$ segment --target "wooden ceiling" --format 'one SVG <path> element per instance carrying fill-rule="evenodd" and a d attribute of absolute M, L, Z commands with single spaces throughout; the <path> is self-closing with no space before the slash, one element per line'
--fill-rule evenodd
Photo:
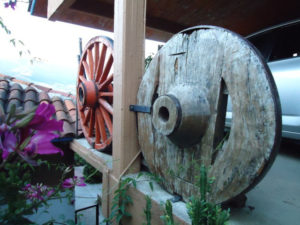
<path fill-rule="evenodd" d="M 300 0 L 294 0 L 220 0 L 147 0 L 146 33 L 146 37 L 150 39 L 164 41 L 168 40 L 172 35 L 186 28 L 198 25 L 214 25 L 226 28 L 245 36 L 274 25 L 300 19 Z M 30 5 L 32 14 L 38 16 L 46 17 L 51 20 L 57 20 L 100 29 L 102 30 L 113 31 L 114 0 L 33 0 Z"/>

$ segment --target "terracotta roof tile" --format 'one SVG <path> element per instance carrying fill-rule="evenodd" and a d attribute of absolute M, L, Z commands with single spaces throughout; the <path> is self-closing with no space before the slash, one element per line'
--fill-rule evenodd
<path fill-rule="evenodd" d="M 21 85 L 17 83 L 13 83 L 13 85 L 11 85 L 10 91 L 15 90 L 23 91 L 23 89 Z"/>
<path fill-rule="evenodd" d="M 61 120 L 65 123 L 63 125 L 64 131 L 59 135 L 62 137 L 75 137 L 76 132 L 75 128 L 76 114 L 76 107 L 74 103 L 75 96 L 71 95 L 70 93 L 66 93 L 59 91 L 52 90 L 52 89 L 17 79 L 13 77 L 0 74 L 0 104 L 3 108 L 6 114 L 9 110 L 9 109 L 13 104 L 16 105 L 18 111 L 22 110 L 24 112 L 32 110 L 36 106 L 42 102 L 51 103 L 54 105 L 56 113 L 55 115 L 56 119 Z M 79 134 L 82 135 L 82 131 L 79 125 Z M 52 98 L 48 97 L 51 93 Z"/>
<path fill-rule="evenodd" d="M 29 86 L 25 89 L 25 93 L 32 91 L 37 92 L 37 91 L 34 87 L 30 86 Z"/>
<path fill-rule="evenodd" d="M 6 110 L 6 112 L 8 112 L 12 106 L 13 105 L 17 106 L 15 107 L 17 108 L 22 107 L 22 102 L 20 100 L 16 99 L 10 99 L 8 102 Z"/>
<path fill-rule="evenodd" d="M 8 100 L 7 99 L 7 90 L 1 89 L 0 90 L 0 99 L 4 101 Z"/>
<path fill-rule="evenodd" d="M 63 111 L 65 112 L 66 110 L 65 111 L 63 103 L 61 99 L 62 98 L 55 96 L 57 97 L 53 97 L 52 100 L 52 104 L 54 105 L 56 112 Z"/>
<path fill-rule="evenodd" d="M 25 90 L 25 96 L 24 101 L 25 103 L 29 101 L 36 103 L 37 103 L 37 92 L 34 88 L 30 87 L 27 87 Z"/>
<path fill-rule="evenodd" d="M 5 109 L 5 101 L 4 101 L 0 99 L 0 104 L 3 109 Z"/>
<path fill-rule="evenodd" d="M 51 101 L 51 100 L 48 94 L 46 94 L 48 93 L 43 91 L 39 93 L 38 100 L 39 103 L 45 102 L 50 103 Z"/>
<path fill-rule="evenodd" d="M 69 99 L 67 99 L 63 102 L 65 102 L 65 105 L 68 111 L 75 110 L 76 110 L 76 107 L 73 101 Z"/>
<path fill-rule="evenodd" d="M 56 114 L 56 119 L 59 120 L 68 121 L 69 123 L 69 119 L 67 115 L 64 111 L 57 111 Z"/>
<path fill-rule="evenodd" d="M 9 82 L 5 79 L 1 79 L 0 82 L 0 89 L 7 90 L 9 89 Z"/>
<path fill-rule="evenodd" d="M 76 110 L 72 110 L 68 112 L 70 113 L 69 114 L 74 124 L 76 120 Z"/>
<path fill-rule="evenodd" d="M 24 103 L 24 112 L 28 112 L 32 111 L 32 110 L 37 104 L 36 103 L 31 101 L 28 101 Z"/>
<path fill-rule="evenodd" d="M 67 137 L 74 136 L 74 133 L 75 127 L 70 124 L 71 123 L 65 122 L 64 121 L 63 128 L 63 132 L 61 134 L 62 136 Z"/>

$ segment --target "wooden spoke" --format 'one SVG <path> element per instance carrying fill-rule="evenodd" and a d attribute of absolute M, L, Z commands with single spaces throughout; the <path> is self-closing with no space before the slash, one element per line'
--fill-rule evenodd
<path fill-rule="evenodd" d="M 88 112 L 83 121 L 83 125 L 85 125 L 85 127 L 90 119 L 91 115 L 91 109 L 88 109 Z"/>
<path fill-rule="evenodd" d="M 77 81 L 78 81 L 77 88 L 77 102 L 82 130 L 87 141 L 96 149 L 101 150 L 105 150 L 111 145 L 112 139 L 113 123 L 112 125 L 113 103 L 113 74 L 111 73 L 113 64 L 113 55 L 112 42 L 109 38 L 99 37 L 95 37 L 89 41 L 83 53 L 80 63 Z"/>
<path fill-rule="evenodd" d="M 84 76 L 82 77 L 86 78 L 86 73 L 85 75 L 84 67 L 82 66 L 80 66 L 78 74 L 78 76 Z"/>
<path fill-rule="evenodd" d="M 97 119 L 97 109 L 96 111 L 96 115 L 95 130 L 95 144 L 100 144 L 100 138 L 101 138 L 100 134 L 100 130 L 99 125 Z"/>
<path fill-rule="evenodd" d="M 92 80 L 91 77 L 92 77 L 91 74 L 89 66 L 86 61 L 82 61 L 82 63 L 84 67 L 85 72 L 89 79 Z"/>
<path fill-rule="evenodd" d="M 97 83 L 99 81 L 103 71 L 103 68 L 105 60 L 106 55 L 107 47 L 106 45 L 102 45 L 102 47 L 99 61 L 97 66 L 96 73 L 96 79 L 95 79 Z"/>
<path fill-rule="evenodd" d="M 90 80 L 93 80 L 94 78 L 94 62 L 92 50 L 88 49 L 87 48 L 88 62 L 89 60 L 90 75 Z"/>
<path fill-rule="evenodd" d="M 86 78 L 84 76 L 80 75 L 79 77 L 80 81 L 84 83 L 87 82 Z"/>
<path fill-rule="evenodd" d="M 109 96 L 109 97 L 113 97 L 113 92 L 101 92 L 99 93 L 100 97 Z"/>
<path fill-rule="evenodd" d="M 89 129 L 88 136 L 91 137 L 92 137 L 95 124 L 95 110 L 91 109 L 91 115 L 89 123 Z"/>
<path fill-rule="evenodd" d="M 107 111 L 102 107 L 100 107 L 100 110 L 102 114 L 106 125 L 109 131 L 110 135 L 112 135 L 113 131 L 112 122 L 110 117 Z"/>
<path fill-rule="evenodd" d="M 110 55 L 105 67 L 105 68 L 102 74 L 100 79 L 100 83 L 106 80 L 107 77 L 109 72 L 110 72 L 113 62 L 113 57 L 114 56 Z"/>
<path fill-rule="evenodd" d="M 98 130 L 100 130 L 101 138 L 102 142 L 104 142 L 108 139 L 107 138 L 105 127 L 104 120 L 102 115 L 99 109 L 98 107 L 96 113 L 98 125 L 100 129 Z"/>
<path fill-rule="evenodd" d="M 85 106 L 80 104 L 78 105 L 80 112 L 84 112 L 85 108 Z"/>
<path fill-rule="evenodd" d="M 113 79 L 113 74 L 109 75 L 111 76 L 108 76 L 106 80 L 98 86 L 98 88 L 100 91 L 105 88 L 110 84 L 112 83 Z"/>
<path fill-rule="evenodd" d="M 113 112 L 113 109 L 111 105 L 105 100 L 102 98 L 101 99 L 100 97 L 99 102 L 112 116 Z"/>
<path fill-rule="evenodd" d="M 94 48 L 95 61 L 94 62 L 94 74 L 95 72 L 94 76 L 95 76 L 94 78 L 96 79 L 97 66 L 99 63 L 99 42 L 96 42 Z"/>

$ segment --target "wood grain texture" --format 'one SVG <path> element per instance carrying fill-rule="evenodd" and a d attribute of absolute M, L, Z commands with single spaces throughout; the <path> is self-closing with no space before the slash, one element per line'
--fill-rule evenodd
<path fill-rule="evenodd" d="M 91 147 L 85 138 L 80 138 L 82 139 L 75 139 L 71 142 L 70 147 L 73 151 L 77 153 L 79 156 L 85 160 L 91 165 L 98 170 L 103 173 L 106 171 L 111 171 L 112 169 L 112 165 L 113 161 L 112 156 L 101 152 L 97 151 Z"/>
<path fill-rule="evenodd" d="M 189 1 L 151 0 L 147 0 L 147 11 L 146 32 L 147 38 L 160 41 L 167 41 L 172 35 L 186 28 L 201 24 L 209 24 L 224 27 L 245 36 L 265 28 L 286 22 L 299 19 L 299 14 L 300 2 L 297 0 L 277 0 L 275 5 L 273 0 L 255 1 L 248 0 L 238 1 L 231 1 L 221 0 L 212 2 L 207 0 Z M 62 21 L 108 31 L 113 32 L 114 28 L 114 0 L 74 0 L 73 4 L 66 8 L 58 8 L 59 13 L 53 12 L 55 19 Z M 33 12 L 34 15 L 42 16 L 46 17 L 47 0 L 37 0 L 36 6 Z M 52 2 L 58 0 L 48 0 L 48 4 Z M 67 3 L 68 0 L 62 1 Z"/>
<path fill-rule="evenodd" d="M 136 104 L 136 95 L 141 77 L 144 71 L 144 52 L 145 30 L 145 13 L 146 1 L 142 0 L 138 1 L 132 0 L 125 1 L 121 0 L 115 0 L 115 7 L 114 28 L 115 30 L 114 47 L 116 54 L 115 53 L 114 80 L 114 101 L 113 105 L 114 115 L 113 132 L 114 130 L 113 143 L 113 173 L 115 177 L 119 178 L 120 176 L 127 167 L 133 158 L 139 151 L 136 127 L 136 117 L 135 113 L 129 111 L 129 104 Z M 129 170 L 128 172 L 135 172 L 139 171 L 140 163 L 140 159 L 139 157 Z"/>
<path fill-rule="evenodd" d="M 273 162 L 278 148 L 281 135 L 281 112 L 278 94 L 275 84 L 269 70 L 253 47 L 239 36 L 227 30 L 217 27 L 201 26 L 184 31 L 174 36 L 159 52 L 152 61 L 142 80 L 138 93 L 138 105 L 152 106 L 157 97 L 168 94 L 175 88 L 185 90 L 181 87 L 188 87 L 205 93 L 205 97 L 209 103 L 210 114 L 208 124 L 200 142 L 188 148 L 179 147 L 167 137 L 157 132 L 152 123 L 152 115 L 138 112 L 138 136 L 141 149 L 151 171 L 163 177 L 164 181 L 164 186 L 169 192 L 180 194 L 186 200 L 193 194 L 200 194 L 195 184 L 195 177 L 200 173 L 198 169 L 202 163 L 209 169 L 208 176 L 216 179 L 212 186 L 211 200 L 218 203 L 227 201 L 247 190 L 257 183 Z M 216 140 L 220 140 L 220 124 L 223 120 L 218 117 L 220 111 L 222 99 L 222 81 L 226 84 L 227 90 L 232 101 L 233 116 L 230 135 L 220 149 L 216 151 Z M 196 95 L 190 95 L 193 99 Z"/>

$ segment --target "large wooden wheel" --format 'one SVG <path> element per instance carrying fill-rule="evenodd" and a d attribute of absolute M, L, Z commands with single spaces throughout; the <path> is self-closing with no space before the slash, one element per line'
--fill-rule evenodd
<path fill-rule="evenodd" d="M 248 191 L 258 183 L 273 163 L 279 146 L 281 134 L 281 111 L 278 93 L 272 76 L 266 64 L 254 47 L 237 34 L 221 28 L 209 26 L 201 26 L 188 29 L 172 37 L 152 60 L 142 79 L 137 96 L 137 105 L 151 107 L 151 114 L 138 112 L 138 136 L 141 149 L 150 171 L 162 177 L 163 186 L 170 192 L 182 196 L 184 200 L 188 200 L 190 196 L 200 194 L 198 184 L 199 171 L 200 165 L 204 165 L 208 170 L 208 177 L 216 178 L 211 187 L 210 200 L 219 203 L 225 202 L 238 196 Z M 224 134 L 227 108 L 227 100 L 230 96 L 232 108 L 231 130 L 229 135 Z"/>
<path fill-rule="evenodd" d="M 84 135 L 89 143 L 97 150 L 105 150 L 111 144 L 113 131 L 112 125 L 113 117 L 113 84 L 112 86 L 113 78 L 113 42 L 110 38 L 104 37 L 95 37 L 88 42 L 83 52 L 80 62 L 77 83 L 77 98 L 78 112 Z"/>

